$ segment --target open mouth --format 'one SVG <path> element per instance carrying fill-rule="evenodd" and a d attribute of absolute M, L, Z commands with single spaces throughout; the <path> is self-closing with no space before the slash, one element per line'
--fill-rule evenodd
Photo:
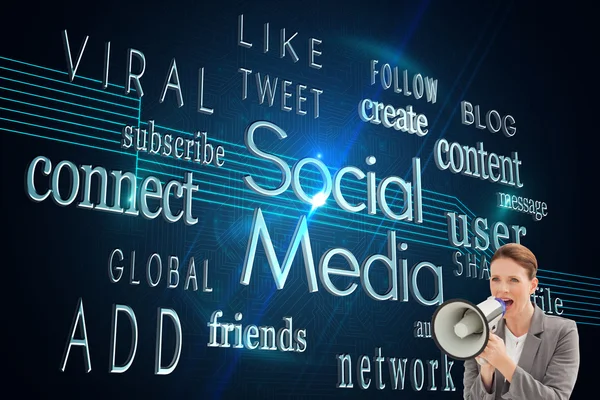
<path fill-rule="evenodd" d="M 507 311 L 513 304 L 514 303 L 512 299 L 503 299 L 503 300 L 505 303 Z"/>

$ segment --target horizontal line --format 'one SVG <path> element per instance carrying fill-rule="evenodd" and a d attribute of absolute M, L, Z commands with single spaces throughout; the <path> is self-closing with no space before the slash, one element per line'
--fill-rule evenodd
<path fill-rule="evenodd" d="M 596 323 L 588 322 L 576 321 L 577 324 L 583 324 L 587 325 L 600 326 L 600 324 Z"/>
<path fill-rule="evenodd" d="M 600 319 L 600 317 L 587 316 L 583 315 L 573 314 L 568 314 L 564 313 L 560 315 L 562 315 L 572 317 L 593 318 L 591 319 Z"/>
<path fill-rule="evenodd" d="M 71 85 L 77 87 L 102 93 L 123 98 L 134 101 L 139 101 L 139 99 L 128 96 L 110 92 L 109 91 L 97 89 L 81 85 L 76 84 L 68 81 L 64 81 L 44 76 L 31 73 L 10 68 L 6 67 L 0 66 L 0 68 L 5 70 L 39 78 L 63 84 Z M 38 66 L 31 64 L 21 62 L 21 63 L 39 68 L 48 70 L 69 76 L 67 72 L 54 70 L 43 67 Z M 96 82 L 101 82 L 91 78 L 87 78 L 82 76 L 78 76 L 79 78 Z M 124 87 L 116 85 L 110 84 L 109 85 L 124 89 Z M 5 58 L 0 56 L 0 59 L 7 59 Z M 131 89 L 131 90 L 135 92 L 135 89 Z M 20 61 L 12 60 L 18 62 Z"/>
<path fill-rule="evenodd" d="M 348 192 L 365 194 L 367 190 L 347 186 L 342 187 Z M 238 161 L 230 158 L 224 163 L 235 164 L 245 167 L 251 166 L 246 162 Z M 424 201 L 423 206 L 424 210 L 428 208 L 451 212 L 452 211 L 428 204 Z M 188 169 L 188 168 L 175 164 L 159 163 L 159 165 L 178 169 Z M 245 171 L 241 171 L 228 167 L 224 169 L 227 171 L 238 173 L 242 176 L 249 174 Z M 193 163 L 187 160 L 176 159 L 170 156 L 168 157 L 162 157 L 174 162 Z M 281 182 L 280 178 L 265 176 L 260 177 L 265 180 Z M 423 214 L 425 214 L 445 219 L 444 215 L 435 214 L 431 212 L 423 211 Z M 433 224 L 446 226 L 445 222 L 429 221 Z M 318 181 L 318 179 L 303 177 L 302 179 L 306 181 Z M 146 158 L 140 158 L 140 160 L 145 162 L 158 163 Z M 400 194 L 404 192 L 398 190 L 392 189 L 392 194 Z M 367 199 L 353 198 L 351 199 L 360 201 L 364 204 Z M 147 154 L 150 158 L 150 152 L 145 151 L 141 154 Z M 226 179 L 228 178 L 220 175 L 216 175 L 214 176 Z M 261 167 L 254 167 L 258 169 L 267 170 L 267 168 Z M 402 221 L 389 220 L 393 223 L 401 222 Z M 310 189 L 319 188 L 316 186 L 310 186 Z M 429 200 L 431 199 L 427 197 L 423 197 L 424 200 Z M 438 230 L 442 233 L 447 231 Z M 402 204 L 404 207 L 405 203 L 403 200 Z"/>
<path fill-rule="evenodd" d="M 588 298 L 600 301 L 600 297 L 596 297 L 583 295 L 579 294 L 567 293 L 556 291 L 553 293 L 557 294 L 569 296 L 574 296 Z M 566 301 L 571 301 L 569 300 L 568 300 Z"/>
<path fill-rule="evenodd" d="M 322 217 L 338 219 L 339 220 L 346 221 L 368 226 L 379 226 L 365 221 L 361 221 L 356 219 L 350 219 L 342 217 L 338 215 L 320 214 Z M 424 236 L 439 240 L 445 240 L 445 237 L 438 237 L 424 233 L 411 231 L 410 233 L 415 235 Z M 139 169 L 153 173 L 177 177 L 177 175 L 149 169 L 139 168 Z M 242 200 L 246 200 L 248 199 L 223 193 L 211 193 L 215 196 L 223 196 L 235 198 Z M 231 190 L 241 191 L 244 193 L 252 194 L 251 190 L 243 188 L 230 187 Z M 298 208 L 272 204 L 268 205 L 284 208 L 284 209 L 297 210 Z M 199 179 L 193 179 L 196 181 L 204 183 L 211 184 L 210 182 L 206 182 Z M 421 227 L 425 229 L 437 231 L 436 229 L 427 227 Z M 384 229 L 393 230 L 393 228 L 385 226 Z M 307 207 L 311 207 L 307 204 L 301 203 Z M 214 184 L 221 187 L 223 185 Z M 411 224 L 411 228 L 416 226 Z M 408 222 L 404 222 L 404 224 L 409 224 Z M 375 216 L 370 218 L 376 218 Z M 394 222 L 399 223 L 400 221 Z"/>
<path fill-rule="evenodd" d="M 330 216 L 323 214 L 320 216 L 346 221 L 352 222 L 363 225 L 377 226 L 374 224 L 357 220 L 351 220 L 335 216 Z M 440 238 L 430 235 L 418 232 L 407 230 L 396 230 L 397 232 L 406 234 L 430 237 L 436 239 L 442 240 L 445 238 Z M 341 226 L 324 220 L 321 220 L 316 223 L 349 229 L 364 232 L 364 230 L 362 229 L 345 226 Z M 220 196 L 244 201 L 245 200 L 250 200 L 243 197 L 235 196 L 223 193 L 210 193 L 214 196 Z M 301 211 L 301 209 L 292 207 L 281 206 L 268 203 L 262 203 L 266 205 L 297 211 Z M 143 168 L 138 168 L 139 170 L 165 175 L 173 176 L 177 177 L 177 175 L 170 174 Z M 449 248 L 452 247 L 429 242 L 425 242 L 414 239 L 412 241 L 421 243 Z M 194 179 L 195 182 L 208 183 L 199 179 Z M 379 235 L 387 236 L 387 234 L 382 233 Z M 392 230 L 394 229 L 386 227 L 386 229 Z M 144 178 L 138 177 L 139 180 Z"/>
<path fill-rule="evenodd" d="M 226 162 L 235 164 L 240 165 L 246 167 L 252 167 L 256 169 L 265 170 L 270 172 L 271 170 L 264 167 L 260 167 L 254 166 L 244 161 L 240 161 L 233 159 L 229 158 Z M 367 195 L 367 188 L 364 189 L 347 186 L 343 187 L 349 192 L 355 193 L 359 193 L 362 195 Z M 315 182 L 320 182 L 321 180 L 304 176 L 300 179 L 303 181 Z M 272 181 L 276 181 L 280 182 L 281 178 L 272 177 L 268 176 L 261 176 L 261 178 L 267 180 Z M 398 197 L 397 195 L 402 194 L 403 196 L 404 191 L 393 189 L 391 189 L 391 194 L 395 194 L 394 199 Z M 429 207 L 445 211 L 453 211 L 451 210 L 440 209 L 439 207 L 427 205 L 424 201 L 423 207 Z M 232 170 L 238 172 L 242 175 L 252 175 L 244 171 Z M 443 219 L 445 219 L 444 215 L 441 215 L 430 213 L 430 215 L 434 215 Z M 367 199 L 352 198 L 352 200 L 365 200 L 361 202 L 364 203 Z M 320 186 L 311 186 L 310 189 L 320 189 Z M 169 164 L 164 164 L 177 168 L 184 168 Z M 402 206 L 406 205 L 403 199 Z M 428 199 L 430 198 L 423 197 L 423 199 Z"/>
<path fill-rule="evenodd" d="M 133 154 L 128 153 L 110 149 L 100 147 L 86 144 L 78 143 L 56 138 L 24 132 L 6 128 L 0 126 L 0 130 L 34 137 L 38 138 L 45 139 L 78 146 L 82 146 L 99 150 L 107 151 L 130 156 L 133 156 Z"/>
<path fill-rule="evenodd" d="M 0 107 L 1 110 L 5 110 L 11 112 L 28 115 L 29 116 L 46 119 L 51 120 L 62 123 L 75 125 L 95 130 L 104 131 L 108 132 L 112 134 L 120 134 L 119 131 L 110 130 L 103 128 L 96 127 L 65 120 L 58 119 L 51 117 L 30 113 L 18 110 L 9 109 L 9 108 Z"/>
<path fill-rule="evenodd" d="M 590 283 L 578 281 L 568 280 L 569 279 L 559 278 L 544 277 L 537 275 L 538 279 L 546 279 L 560 281 L 565 282 L 569 282 L 574 283 L 587 285 L 599 287 L 600 288 L 600 284 Z M 600 289 L 599 290 L 600 293 Z"/>
<path fill-rule="evenodd" d="M 578 277 L 595 280 L 599 280 L 600 282 L 600 278 L 586 276 L 574 274 L 563 272 L 550 270 L 546 270 L 538 269 L 538 272 L 542 272 L 543 273 L 547 272 L 565 275 L 570 276 Z"/>
<path fill-rule="evenodd" d="M 424 192 L 428 192 L 437 194 L 438 195 L 454 199 L 455 200 L 461 205 L 465 208 L 465 210 L 471 214 L 473 216 L 475 216 L 475 213 L 468 208 L 462 201 L 455 196 L 437 192 L 424 189 L 423 190 Z"/>
<path fill-rule="evenodd" d="M 424 229 L 432 230 L 437 232 L 446 233 L 446 231 L 430 227 L 426 227 L 405 221 L 399 221 L 383 219 L 377 216 L 366 214 L 359 214 L 362 216 L 379 221 L 387 221 L 392 224 L 407 224 L 411 226 L 417 227 L 421 227 Z M 164 164 L 157 161 L 151 161 L 147 159 L 141 159 L 140 157 L 140 161 L 158 165 L 171 167 L 176 169 L 189 170 L 181 166 L 168 165 Z M 224 179 L 228 179 L 228 177 L 220 175 L 213 175 L 207 172 L 203 171 L 193 171 L 202 174 L 209 174 L 210 176 L 219 177 Z M 147 170 L 149 171 L 158 173 L 162 174 L 176 176 L 165 172 L 152 170 Z M 298 199 L 294 200 L 307 207 L 311 205 L 305 203 Z M 231 187 L 231 189 L 236 190 L 243 190 L 246 188 L 241 188 Z M 329 206 L 325 209 L 332 209 L 338 211 L 337 208 L 330 208 Z M 236 170 L 226 170 L 232 172 L 241 172 Z M 248 189 L 247 193 L 255 194 Z M 438 223 L 434 221 L 426 221 L 424 222 Z M 424 214 L 435 215 L 433 214 L 424 212 Z M 446 236 L 443 236 L 443 239 L 446 239 Z M 436 237 L 436 239 L 442 239 L 437 237 Z M 345 218 L 339 217 L 343 219 Z"/>
<path fill-rule="evenodd" d="M 600 310 L 592 310 L 579 308 L 563 306 L 562 308 L 565 309 L 576 310 L 588 312 L 596 312 L 596 313 L 600 312 Z"/>
<path fill-rule="evenodd" d="M 572 300 L 566 299 L 568 300 L 563 300 L 569 303 L 584 304 L 588 305 L 599 306 L 600 304 L 598 303 L 594 303 L 584 302 Z M 555 293 L 557 293 L 556 291 Z"/>
<path fill-rule="evenodd" d="M 6 88 L 1 86 L 0 89 L 11 91 L 30 96 L 41 98 L 47 100 L 54 101 L 71 105 L 88 109 L 120 116 L 130 119 L 137 118 L 137 116 L 131 116 L 115 112 L 105 110 L 93 107 L 75 103 L 70 102 L 50 97 L 35 94 L 21 91 L 14 89 Z"/>
<path fill-rule="evenodd" d="M 0 55 L 0 59 L 2 59 L 13 62 L 37 68 L 42 69 L 61 74 L 68 75 L 68 73 L 64 71 L 52 69 L 50 68 L 37 65 L 22 61 L 5 57 L 1 56 Z M 81 76 L 80 78 L 87 80 L 94 81 L 92 82 L 102 83 L 102 81 L 91 78 L 89 78 Z M 109 85 L 115 87 L 124 89 L 124 86 L 120 86 L 116 84 L 109 83 Z"/>
<path fill-rule="evenodd" d="M 65 113 L 72 115 L 78 116 L 79 117 L 92 119 L 97 120 L 104 122 L 121 126 L 123 126 L 123 124 L 119 122 L 112 121 L 86 115 L 58 109 L 46 106 L 36 104 L 18 100 L 9 98 L 0 97 L 0 100 L 4 100 L 18 103 L 30 106 L 46 109 L 53 111 Z M 136 119 L 138 118 L 131 117 L 131 119 Z"/>
<path fill-rule="evenodd" d="M 583 291 L 595 293 L 600 294 L 600 290 L 595 290 L 578 288 L 566 286 L 558 285 L 556 284 L 543 282 L 541 285 L 544 286 L 556 287 L 573 290 Z"/>
<path fill-rule="evenodd" d="M 87 99 L 109 104 L 126 108 L 138 111 L 138 107 L 133 107 L 121 104 L 108 101 L 74 93 L 48 87 L 14 79 L 0 76 L 0 79 L 8 80 L 9 81 L 27 85 L 52 91 L 74 96 L 81 97 Z"/>
<path fill-rule="evenodd" d="M 88 138 L 115 143 L 119 143 L 119 141 L 98 137 L 88 135 L 69 131 L 64 130 L 56 128 L 30 123 L 6 118 L 0 117 L 0 120 L 2 120 L 14 123 L 23 124 L 39 128 L 52 130 L 56 131 L 75 135 Z"/>

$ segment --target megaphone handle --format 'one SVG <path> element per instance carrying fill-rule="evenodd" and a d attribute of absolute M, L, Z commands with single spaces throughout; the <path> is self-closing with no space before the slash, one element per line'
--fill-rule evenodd
<path fill-rule="evenodd" d="M 477 357 L 476 359 L 477 363 L 481 365 L 485 365 L 489 363 L 487 361 L 486 359 L 481 357 Z"/>

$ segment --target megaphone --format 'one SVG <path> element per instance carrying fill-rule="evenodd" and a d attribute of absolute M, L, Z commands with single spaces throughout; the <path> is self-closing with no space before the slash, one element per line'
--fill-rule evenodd
<path fill-rule="evenodd" d="M 495 332 L 506 311 L 506 305 L 502 299 L 491 296 L 484 301 L 476 305 L 467 300 L 461 299 L 452 299 L 444 302 L 435 311 L 432 318 L 432 336 L 439 349 L 451 357 L 460 360 L 466 360 L 476 357 L 483 352 L 488 342 L 490 334 Z M 478 359 L 479 364 L 485 364 L 484 360 Z"/>

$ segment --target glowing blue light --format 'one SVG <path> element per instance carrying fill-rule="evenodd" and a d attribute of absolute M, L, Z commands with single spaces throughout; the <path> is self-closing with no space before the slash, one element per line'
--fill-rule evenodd
<path fill-rule="evenodd" d="M 312 199 L 312 208 L 314 209 L 324 205 L 326 203 L 327 197 L 323 192 L 318 192 L 320 193 L 315 194 Z"/>

